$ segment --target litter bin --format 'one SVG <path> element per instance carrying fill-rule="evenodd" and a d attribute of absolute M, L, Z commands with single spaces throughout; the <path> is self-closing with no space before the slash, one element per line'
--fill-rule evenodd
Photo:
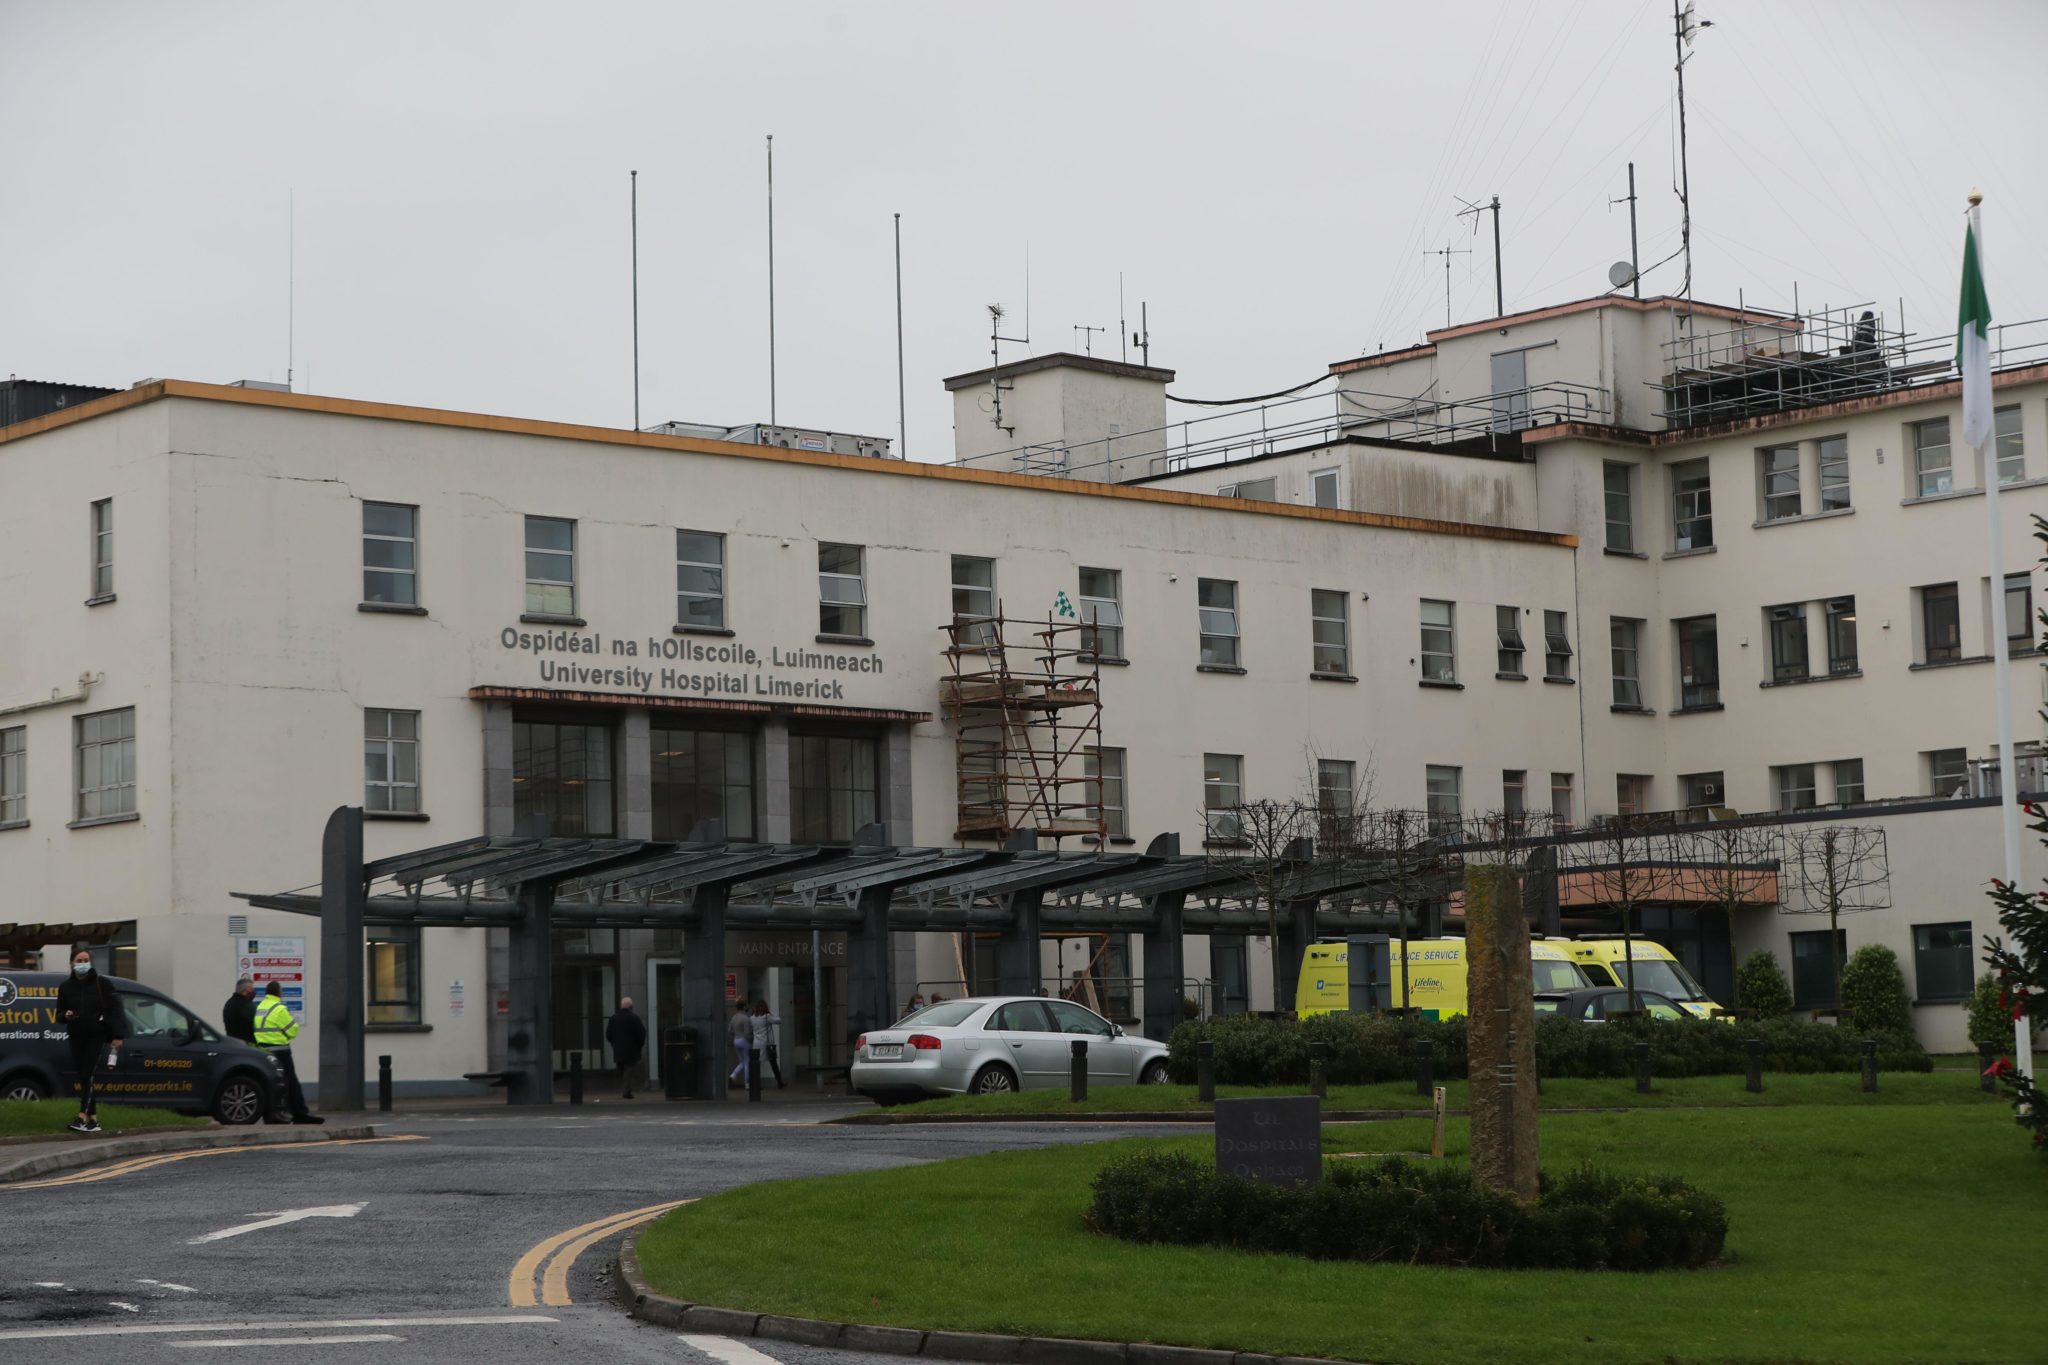
<path fill-rule="evenodd" d="M 692 1028 L 685 1026 L 674 1026 L 663 1030 L 661 1065 L 666 1099 L 674 1100 L 690 1098 L 696 1062 L 696 1034 Z"/>

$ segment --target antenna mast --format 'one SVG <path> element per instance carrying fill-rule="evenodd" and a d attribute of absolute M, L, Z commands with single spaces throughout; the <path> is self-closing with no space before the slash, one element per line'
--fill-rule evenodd
<path fill-rule="evenodd" d="M 1712 26 L 1712 21 L 1697 20 L 1693 0 L 1673 0 L 1677 88 L 1680 175 L 1679 195 L 1681 202 L 1681 248 L 1684 258 L 1684 280 L 1682 292 L 1689 303 L 1692 292 L 1692 262 L 1690 238 L 1690 207 L 1684 75 L 1684 67 L 1689 59 L 1687 52 L 1699 28 Z"/>
<path fill-rule="evenodd" d="M 1629 205 L 1631 238 L 1630 279 L 1633 296 L 1640 299 L 1640 267 L 1637 228 L 1637 216 L 1634 165 L 1632 161 L 1628 163 L 1628 177 L 1629 191 L 1625 199 L 1610 199 L 1610 205 L 1623 201 Z"/>
<path fill-rule="evenodd" d="M 1124 285 L 1123 274 L 1120 270 L 1118 279 L 1119 303 L 1120 361 L 1128 362 L 1128 347 L 1127 342 L 1130 335 L 1125 314 Z"/>
<path fill-rule="evenodd" d="M 1106 333 L 1106 327 L 1076 324 L 1073 329 L 1083 342 L 1084 346 L 1084 354 L 1092 357 L 1092 335 L 1099 333 Z"/>
<path fill-rule="evenodd" d="M 986 305 L 991 319 L 991 383 L 994 407 L 992 420 L 994 425 L 1006 435 L 1014 435 L 1014 427 L 1005 427 L 1002 418 L 1002 395 L 1005 386 L 999 373 L 1000 364 L 999 345 L 1006 341 L 1016 344 L 1027 344 L 1023 338 L 1011 338 L 1001 335 L 1001 324 L 1006 312 L 1000 303 Z"/>
<path fill-rule="evenodd" d="M 770 426 L 777 425 L 775 294 L 774 284 L 773 137 L 770 133 L 766 138 L 767 178 L 768 315 L 769 331 Z"/>
<path fill-rule="evenodd" d="M 1133 335 L 1132 341 L 1141 351 L 1142 363 L 1149 367 L 1149 339 L 1148 302 L 1141 300 L 1141 326 L 1139 332 Z"/>
<path fill-rule="evenodd" d="M 907 458 L 907 408 L 905 400 L 901 248 L 900 212 L 894 214 L 895 226 L 895 257 L 897 348 L 899 388 L 899 458 Z"/>
<path fill-rule="evenodd" d="M 1449 247 L 1447 242 L 1446 248 L 1424 250 L 1423 255 L 1438 255 L 1444 257 L 1445 281 L 1446 327 L 1451 326 L 1451 257 L 1457 254 L 1471 254 L 1470 249 L 1454 249 Z"/>
<path fill-rule="evenodd" d="M 638 431 L 641 425 L 637 259 L 637 169 L 629 171 L 631 194 L 631 264 L 633 392 L 633 430 Z"/>
<path fill-rule="evenodd" d="M 288 337 L 287 390 L 293 390 L 293 382 L 295 355 L 295 188 L 288 190 Z"/>
<path fill-rule="evenodd" d="M 1462 217 L 1469 216 L 1473 218 L 1473 228 L 1476 235 L 1477 228 L 1477 216 L 1484 212 L 1491 212 L 1493 220 L 1493 237 L 1496 284 L 1496 316 L 1505 316 L 1501 254 L 1500 223 L 1500 200 L 1498 195 L 1493 195 L 1489 204 L 1481 204 L 1460 200 L 1465 206 L 1457 216 Z"/>

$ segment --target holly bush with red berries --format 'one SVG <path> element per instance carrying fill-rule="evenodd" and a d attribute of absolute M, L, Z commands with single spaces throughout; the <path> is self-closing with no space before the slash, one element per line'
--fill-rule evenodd
<path fill-rule="evenodd" d="M 2025 1020 L 2031 1028 L 2048 1017 L 2048 891 L 2027 891 L 2001 880 L 1993 880 L 1991 894 L 2005 938 L 1987 937 L 1984 961 L 1998 981 L 2000 1006 L 2014 1026 Z M 2037 1076 L 2021 1075 L 2009 1057 L 2000 1057 L 1989 1069 L 2013 1102 L 2016 1122 L 2030 1132 L 2035 1149 L 2048 1154 L 2048 1096 L 2036 1085 Z M 2023 807 L 2033 822 L 2028 826 L 2048 843 L 2048 818 L 2040 805 L 2029 803 Z M 2036 1072 L 2043 1057 L 2036 1053 Z"/>

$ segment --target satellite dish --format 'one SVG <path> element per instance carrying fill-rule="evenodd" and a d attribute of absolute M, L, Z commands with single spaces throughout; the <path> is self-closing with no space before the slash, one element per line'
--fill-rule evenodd
<path fill-rule="evenodd" d="M 1610 266 L 1607 276 L 1612 286 L 1618 288 L 1628 285 L 1635 279 L 1635 269 L 1629 261 L 1618 261 Z"/>

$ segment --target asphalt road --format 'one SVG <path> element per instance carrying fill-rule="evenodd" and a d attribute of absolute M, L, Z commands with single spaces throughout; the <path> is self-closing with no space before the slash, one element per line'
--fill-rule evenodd
<path fill-rule="evenodd" d="M 765 1341 L 692 1340 L 628 1319 L 614 1296 L 609 1265 L 620 1235 L 595 1221 L 764 1180 L 890 1167 L 1000 1149 L 1096 1140 L 1145 1129 L 1053 1124 L 833 1127 L 816 1122 L 843 1107 L 738 1105 L 515 1113 L 497 1110 L 404 1117 L 384 1128 L 393 1140 L 236 1149 L 86 1172 L 40 1188 L 0 1188 L 0 1360 L 103 1362 L 274 1355 L 330 1362 L 684 1361 L 694 1365 L 854 1365 L 892 1360 Z M 245 1232 L 247 1225 L 308 1210 L 321 1211 Z"/>

